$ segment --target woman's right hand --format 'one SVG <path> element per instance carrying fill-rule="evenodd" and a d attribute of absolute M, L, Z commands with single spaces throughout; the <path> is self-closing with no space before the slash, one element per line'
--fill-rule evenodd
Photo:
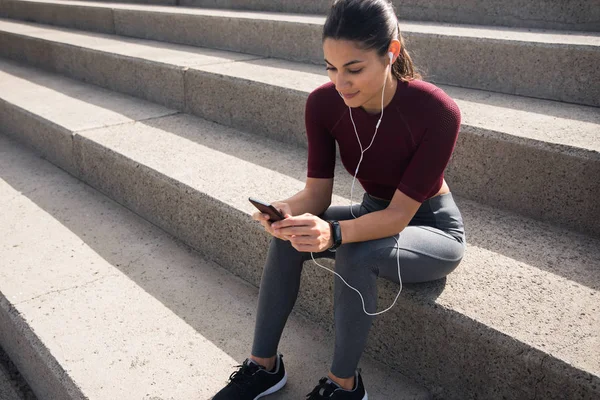
<path fill-rule="evenodd" d="M 288 241 L 289 237 L 276 235 L 271 227 L 270 215 L 256 211 L 252 216 L 253 219 L 260 222 L 263 226 L 266 231 L 273 236 L 278 238 L 282 240 Z M 287 203 L 283 202 L 272 202 L 271 205 L 272 205 L 283 214 L 285 218 L 291 217 L 291 208 Z"/>

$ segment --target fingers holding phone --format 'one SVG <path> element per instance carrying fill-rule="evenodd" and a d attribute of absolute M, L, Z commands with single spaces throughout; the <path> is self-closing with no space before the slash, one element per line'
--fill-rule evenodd
<path fill-rule="evenodd" d="M 291 215 L 291 209 L 287 203 L 281 202 L 273 202 L 272 205 L 254 198 L 249 198 L 249 200 L 259 211 L 255 212 L 252 216 L 253 219 L 259 221 L 267 232 L 273 236 L 283 240 L 289 240 L 289 237 L 277 235 L 274 231 L 271 226 L 272 223 L 282 219 L 289 218 Z"/>

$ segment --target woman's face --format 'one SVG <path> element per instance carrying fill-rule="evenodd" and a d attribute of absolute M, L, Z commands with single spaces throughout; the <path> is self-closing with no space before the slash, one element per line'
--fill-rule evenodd
<path fill-rule="evenodd" d="M 366 110 L 381 109 L 381 95 L 386 73 L 390 73 L 387 68 L 384 57 L 378 56 L 375 50 L 362 50 L 353 41 L 329 39 L 324 39 L 323 46 L 324 56 L 329 78 L 334 84 L 337 90 L 342 95 L 346 105 L 353 108 L 362 107 Z M 388 77 L 388 84 L 391 82 Z"/>

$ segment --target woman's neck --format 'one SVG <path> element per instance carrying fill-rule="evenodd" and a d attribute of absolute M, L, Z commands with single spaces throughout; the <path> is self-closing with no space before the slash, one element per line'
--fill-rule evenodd
<path fill-rule="evenodd" d="M 397 79 L 390 73 L 386 82 L 383 103 L 383 108 L 387 107 L 387 105 L 391 102 L 395 95 L 398 83 Z M 376 114 L 381 113 L 382 109 L 381 104 L 381 92 L 378 92 L 371 100 L 361 106 L 362 109 L 369 114 Z"/>

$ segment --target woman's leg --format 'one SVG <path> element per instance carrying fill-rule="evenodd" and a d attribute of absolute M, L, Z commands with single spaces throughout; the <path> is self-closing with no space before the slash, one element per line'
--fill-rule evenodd
<path fill-rule="evenodd" d="M 455 269 L 462 258 L 464 245 L 451 236 L 436 228 L 417 226 L 409 226 L 398 235 L 400 248 L 393 237 L 358 243 L 347 244 L 340 247 L 336 255 L 336 271 L 351 285 L 360 291 L 364 299 L 366 310 L 370 313 L 377 313 L 377 277 L 381 276 L 398 283 L 398 272 L 397 257 L 399 253 L 402 282 L 421 282 L 440 279 Z M 367 340 L 373 317 L 365 314 L 359 295 L 336 277 L 334 290 L 335 342 L 334 358 L 331 369 L 332 374 L 340 378 L 348 378 L 353 377 Z"/>
<path fill-rule="evenodd" d="M 253 358 L 268 359 L 274 358 L 285 325 L 297 298 L 299 289 L 303 262 L 311 258 L 311 253 L 300 252 L 291 246 L 290 242 L 272 238 L 260 286 L 258 307 L 252 351 Z M 342 220 L 352 218 L 349 206 L 332 206 L 320 218 Z M 314 254 L 315 259 L 326 257 L 334 259 L 335 253 L 327 251 Z M 357 204 L 354 208 L 354 213 L 358 216 L 361 206 Z"/>
<path fill-rule="evenodd" d="M 288 317 L 296 301 L 299 289 L 303 262 L 309 257 L 311 253 L 302 253 L 293 248 L 289 242 L 274 237 L 271 241 L 266 263 L 261 280 L 257 314 L 252 351 L 253 356 L 261 358 L 270 358 L 275 356 L 282 333 Z"/>

